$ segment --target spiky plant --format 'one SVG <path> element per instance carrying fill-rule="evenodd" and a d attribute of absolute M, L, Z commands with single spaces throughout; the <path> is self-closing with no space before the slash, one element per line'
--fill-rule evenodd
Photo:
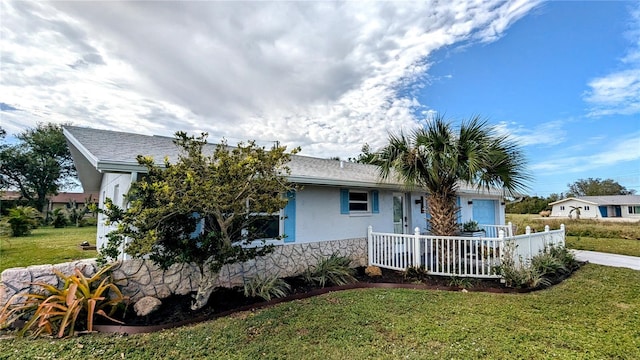
<path fill-rule="evenodd" d="M 291 290 L 291 286 L 283 279 L 278 277 L 277 275 L 265 276 L 258 275 L 247 280 L 244 285 L 244 295 L 248 297 L 260 297 L 267 301 L 271 300 L 273 297 L 280 298 L 288 295 Z"/>

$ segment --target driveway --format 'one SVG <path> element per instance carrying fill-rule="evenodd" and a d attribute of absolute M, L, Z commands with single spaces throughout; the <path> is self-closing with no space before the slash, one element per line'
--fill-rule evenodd
<path fill-rule="evenodd" d="M 590 263 L 616 267 L 624 267 L 636 270 L 640 270 L 640 257 L 629 256 L 582 250 L 575 250 L 571 250 L 575 255 L 577 260 L 582 261 L 587 261 Z"/>

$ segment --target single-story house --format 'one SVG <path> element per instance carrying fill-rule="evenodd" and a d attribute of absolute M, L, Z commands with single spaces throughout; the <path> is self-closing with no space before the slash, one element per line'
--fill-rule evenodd
<path fill-rule="evenodd" d="M 390 180 L 380 180 L 377 166 L 304 156 L 294 155 L 288 165 L 291 171 L 289 181 L 302 185 L 302 189 L 292 196 L 280 216 L 274 216 L 280 234 L 287 234 L 284 239 L 273 242 L 294 244 L 357 238 L 366 238 L 368 226 L 372 226 L 375 231 L 394 233 L 413 233 L 416 227 L 426 233 L 428 215 L 424 193 L 406 190 L 402 183 Z M 82 186 L 86 192 L 98 192 L 99 207 L 102 207 L 106 198 L 111 198 L 117 204 L 122 205 L 123 196 L 146 169 L 136 162 L 136 155 L 148 155 L 161 162 L 167 156 L 172 163 L 176 161 L 179 149 L 175 146 L 171 137 L 154 136 L 70 126 L 65 126 L 64 131 Z M 459 219 L 461 223 L 472 219 L 481 224 L 505 225 L 505 208 L 501 190 L 482 190 L 466 185 L 460 185 L 458 192 L 458 202 L 461 209 Z M 109 228 L 99 219 L 98 224 L 97 243 L 98 249 L 105 243 Z"/>
<path fill-rule="evenodd" d="M 57 194 L 47 197 L 47 211 L 52 211 L 59 208 L 65 209 L 70 207 L 73 201 L 75 204 L 76 208 L 82 207 L 90 198 L 92 202 L 97 200 L 97 192 L 91 193 L 61 192 Z M 19 191 L 4 191 L 0 196 L 0 201 L 20 204 L 26 202 Z"/>
<path fill-rule="evenodd" d="M 616 218 L 635 219 L 640 220 L 640 195 L 611 195 L 609 196 L 590 196 L 572 197 L 560 200 L 549 204 L 552 208 L 550 217 L 576 217 L 576 213 L 578 208 L 580 213 L 580 218 L 587 219 Z"/>

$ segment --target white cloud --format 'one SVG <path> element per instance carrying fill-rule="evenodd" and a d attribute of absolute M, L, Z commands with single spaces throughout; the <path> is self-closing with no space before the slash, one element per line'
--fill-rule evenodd
<path fill-rule="evenodd" d="M 398 90 L 426 74 L 429 54 L 443 46 L 466 41 L 492 41 L 500 37 L 511 24 L 538 4 L 530 1 L 466 1 L 448 2 L 160 2 L 2 2 L 1 46 L 3 80 L 0 85 L 1 101 L 21 110 L 0 113 L 12 127 L 27 127 L 38 121 L 72 122 L 78 125 L 166 135 L 178 130 L 211 132 L 211 138 L 276 140 L 303 148 L 303 154 L 346 157 L 357 153 L 365 141 L 375 147 L 384 144 L 388 131 L 417 126 L 416 112 L 426 109 L 411 95 L 401 95 Z"/>
<path fill-rule="evenodd" d="M 631 11 L 632 22 L 627 35 L 631 43 L 626 55 L 621 60 L 621 70 L 613 72 L 603 77 L 595 78 L 588 83 L 590 89 L 584 93 L 584 100 L 591 105 L 589 112 L 589 116 L 599 116 L 619 114 L 624 115 L 640 114 L 640 4 L 637 8 Z"/>
<path fill-rule="evenodd" d="M 536 145 L 547 146 L 556 145 L 562 143 L 566 140 L 567 133 L 563 126 L 567 123 L 573 120 L 557 120 L 539 124 L 534 128 L 528 128 L 513 122 L 501 122 L 496 125 L 496 129 L 500 135 L 507 135 L 521 146 L 529 146 Z"/>
<path fill-rule="evenodd" d="M 573 155 L 577 153 L 569 149 L 564 153 L 546 157 L 544 161 L 533 164 L 530 167 L 531 171 L 544 173 L 544 175 L 574 173 L 583 172 L 627 162 L 637 161 L 640 160 L 640 133 L 636 133 L 621 139 L 609 139 L 604 151 L 589 154 L 579 155 Z M 580 153 L 584 153 L 583 149 Z"/>

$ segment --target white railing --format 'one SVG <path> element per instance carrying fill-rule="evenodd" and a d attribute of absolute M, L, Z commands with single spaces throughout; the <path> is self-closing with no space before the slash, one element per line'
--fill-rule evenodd
<path fill-rule="evenodd" d="M 516 262 L 527 261 L 550 246 L 565 246 L 565 227 L 562 223 L 559 230 L 551 230 L 547 224 L 545 227 L 545 231 L 537 233 L 536 232 L 532 232 L 529 226 L 526 227 L 525 234 L 514 236 L 509 238 L 505 238 L 505 241 L 511 242 L 516 246 L 512 254 Z"/>
<path fill-rule="evenodd" d="M 514 226 L 510 221 L 507 225 L 488 225 L 480 224 L 479 226 L 485 233 L 484 237 L 491 238 L 499 238 L 499 231 L 502 230 L 505 237 L 510 237 L 514 236 L 515 231 Z"/>
<path fill-rule="evenodd" d="M 420 229 L 416 228 L 414 234 L 375 233 L 370 225 L 368 231 L 368 251 L 369 265 L 398 270 L 404 270 L 410 267 L 423 266 L 430 274 L 449 276 L 486 278 L 501 278 L 495 269 L 501 262 L 501 258 L 505 253 L 504 247 L 508 244 L 512 245 L 512 254 L 516 260 L 527 261 L 550 245 L 564 245 L 564 225 L 558 230 L 551 231 L 546 227 L 544 232 L 533 234 L 528 226 L 526 234 L 517 236 L 505 236 L 506 232 L 512 234 L 512 228 L 510 223 L 507 230 L 504 226 L 490 226 L 489 229 L 496 229 L 499 234 L 495 237 L 456 237 L 425 235 L 420 234 Z"/>

